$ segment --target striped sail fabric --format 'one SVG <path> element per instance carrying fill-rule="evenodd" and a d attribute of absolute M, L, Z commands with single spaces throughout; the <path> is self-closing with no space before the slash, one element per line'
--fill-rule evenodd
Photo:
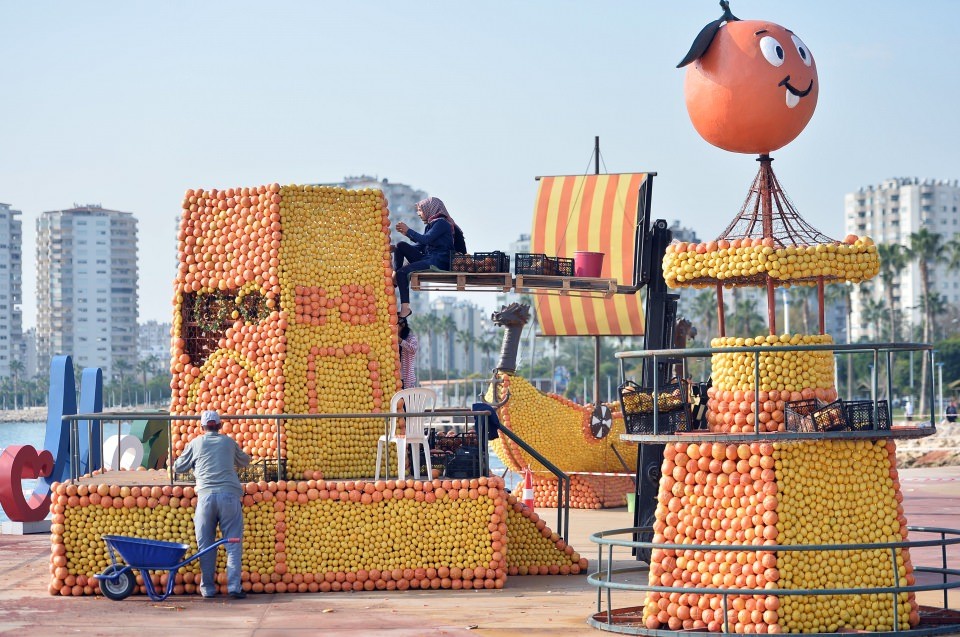
<path fill-rule="evenodd" d="M 605 255 L 601 277 L 616 279 L 619 284 L 631 285 L 633 281 L 634 255 L 634 240 L 640 187 L 649 177 L 647 173 L 541 177 L 535 208 L 531 239 L 531 252 L 573 259 L 576 250 L 602 251 Z M 616 294 L 610 299 L 546 294 L 535 294 L 535 307 L 542 334 L 548 336 L 585 335 L 606 336 L 643 335 L 644 321 L 640 294 Z"/>

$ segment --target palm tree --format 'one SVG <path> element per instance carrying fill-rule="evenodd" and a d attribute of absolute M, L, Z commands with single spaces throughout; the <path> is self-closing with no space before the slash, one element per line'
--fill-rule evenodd
<path fill-rule="evenodd" d="M 851 289 L 849 285 L 845 284 L 831 284 L 825 286 L 824 297 L 826 303 L 832 305 L 838 303 L 842 303 L 844 308 L 844 315 L 846 318 L 846 342 L 850 344 L 851 338 Z"/>
<path fill-rule="evenodd" d="M 882 332 L 881 332 L 883 320 L 886 314 L 885 308 L 883 302 L 875 298 L 868 292 L 863 295 L 862 310 L 861 314 L 862 316 L 863 327 L 870 331 L 872 340 L 882 340 Z"/>
<path fill-rule="evenodd" d="M 708 289 L 703 289 L 692 297 L 689 309 L 692 315 L 691 318 L 695 325 L 699 322 L 703 328 L 702 337 L 704 342 L 709 343 L 712 336 L 716 334 L 717 308 L 718 299 L 714 290 Z"/>
<path fill-rule="evenodd" d="M 933 319 L 930 304 L 930 268 L 940 264 L 949 263 L 948 248 L 943 239 L 943 235 L 922 228 L 909 236 L 909 245 L 906 249 L 909 260 L 917 262 L 920 277 L 921 291 L 921 303 L 923 318 L 923 334 L 922 339 L 925 344 L 931 342 Z M 922 356 L 920 399 L 918 410 L 921 414 L 925 412 L 927 395 L 926 388 L 929 360 L 927 356 Z"/>
<path fill-rule="evenodd" d="M 451 363 L 450 359 L 451 345 L 453 337 L 457 330 L 457 324 L 450 315 L 446 314 L 441 317 L 436 323 L 437 333 L 444 336 L 442 344 L 443 362 L 445 377 L 445 381 L 449 382 L 449 375 Z"/>
<path fill-rule="evenodd" d="M 427 336 L 428 347 L 425 356 L 423 351 L 419 352 L 417 358 L 418 366 L 422 368 L 424 359 L 426 359 L 428 370 L 428 375 L 429 381 L 433 382 L 433 373 L 434 369 L 433 362 L 435 355 L 435 338 L 438 332 L 437 329 L 438 317 L 435 313 L 431 311 L 419 318 L 415 318 L 411 323 L 411 327 L 419 334 Z"/>
<path fill-rule="evenodd" d="M 148 373 L 150 373 L 155 365 L 158 359 L 155 355 L 151 355 L 138 361 L 136 365 L 136 369 L 141 375 L 143 385 L 144 397 L 144 403 L 147 403 L 148 381 Z"/>
<path fill-rule="evenodd" d="M 477 345 L 482 354 L 482 360 L 481 365 L 486 373 L 492 366 L 490 363 L 490 354 L 495 351 L 498 345 L 498 340 L 491 334 L 477 340 Z"/>
<path fill-rule="evenodd" d="M 879 276 L 883 286 L 883 290 L 888 312 L 889 331 L 891 342 L 897 342 L 899 338 L 899 327 L 897 319 L 897 310 L 894 301 L 894 287 L 899 277 L 900 272 L 906 267 L 908 260 L 906 249 L 899 244 L 879 244 L 877 248 L 880 261 L 880 269 Z"/>
<path fill-rule="evenodd" d="M 810 325 L 811 321 L 810 300 L 814 296 L 816 288 L 804 285 L 797 285 L 788 289 L 788 293 L 792 300 L 799 301 L 801 314 L 803 334 L 809 334 L 813 333 Z"/>
<path fill-rule="evenodd" d="M 929 308 L 932 324 L 931 330 L 932 342 L 939 342 L 943 338 L 938 335 L 938 323 L 937 318 L 946 314 L 948 310 L 949 305 L 945 296 L 936 292 L 931 292 L 927 298 L 922 299 L 922 306 Z"/>
<path fill-rule="evenodd" d="M 476 341 L 471 331 L 456 329 L 454 333 L 456 341 L 463 347 L 465 369 L 461 371 L 461 376 L 466 376 L 469 372 L 469 360 L 471 347 Z"/>
<path fill-rule="evenodd" d="M 18 398 L 20 387 L 20 378 L 25 370 L 25 365 L 20 359 L 13 359 L 10 363 L 10 370 L 12 378 L 13 388 L 13 395 L 14 409 L 18 409 Z"/>
<path fill-rule="evenodd" d="M 754 301 L 739 294 L 737 288 L 734 288 L 734 295 L 733 311 L 730 317 L 730 321 L 735 327 L 735 333 L 744 336 L 754 336 L 763 332 L 765 325 L 764 319 L 757 313 Z"/>
<path fill-rule="evenodd" d="M 121 358 L 115 361 L 114 366 L 114 372 L 120 383 L 120 404 L 123 405 L 125 380 L 126 375 L 133 370 L 133 366 L 127 359 Z"/>

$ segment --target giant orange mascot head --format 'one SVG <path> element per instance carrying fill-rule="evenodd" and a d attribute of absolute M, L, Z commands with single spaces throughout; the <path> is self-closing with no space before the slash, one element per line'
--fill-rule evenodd
<path fill-rule="evenodd" d="M 782 147 L 794 139 L 811 119 L 817 103 L 818 83 L 816 64 L 809 49 L 792 31 L 771 22 L 737 19 L 730 11 L 728 1 L 719 2 L 724 10 L 722 17 L 704 27 L 678 68 L 688 65 L 685 81 L 685 96 L 688 113 L 697 132 L 709 143 L 732 152 L 766 154 Z"/>

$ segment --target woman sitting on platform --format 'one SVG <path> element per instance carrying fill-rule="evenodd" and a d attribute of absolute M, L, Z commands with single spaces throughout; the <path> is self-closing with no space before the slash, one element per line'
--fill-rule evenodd
<path fill-rule="evenodd" d="M 399 317 L 404 318 L 409 317 L 412 312 L 409 303 L 409 275 L 413 272 L 427 270 L 433 267 L 442 270 L 448 270 L 450 266 L 450 252 L 453 248 L 454 224 L 441 200 L 435 197 L 430 197 L 417 203 L 416 208 L 418 216 L 426 225 L 422 234 L 413 230 L 402 221 L 396 224 L 396 230 L 413 241 L 413 243 L 403 242 L 397 245 L 394 252 L 394 265 L 400 303 Z M 405 259 L 408 263 L 403 265 Z"/>

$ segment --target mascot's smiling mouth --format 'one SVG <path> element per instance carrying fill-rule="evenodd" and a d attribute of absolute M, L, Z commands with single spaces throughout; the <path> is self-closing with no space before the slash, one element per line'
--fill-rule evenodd
<path fill-rule="evenodd" d="M 788 108 L 793 108 L 799 103 L 800 99 L 806 96 L 811 92 L 813 84 L 813 80 L 811 79 L 807 89 L 801 91 L 792 86 L 789 82 L 790 76 L 788 75 L 777 85 L 786 87 L 786 104 Z"/>

